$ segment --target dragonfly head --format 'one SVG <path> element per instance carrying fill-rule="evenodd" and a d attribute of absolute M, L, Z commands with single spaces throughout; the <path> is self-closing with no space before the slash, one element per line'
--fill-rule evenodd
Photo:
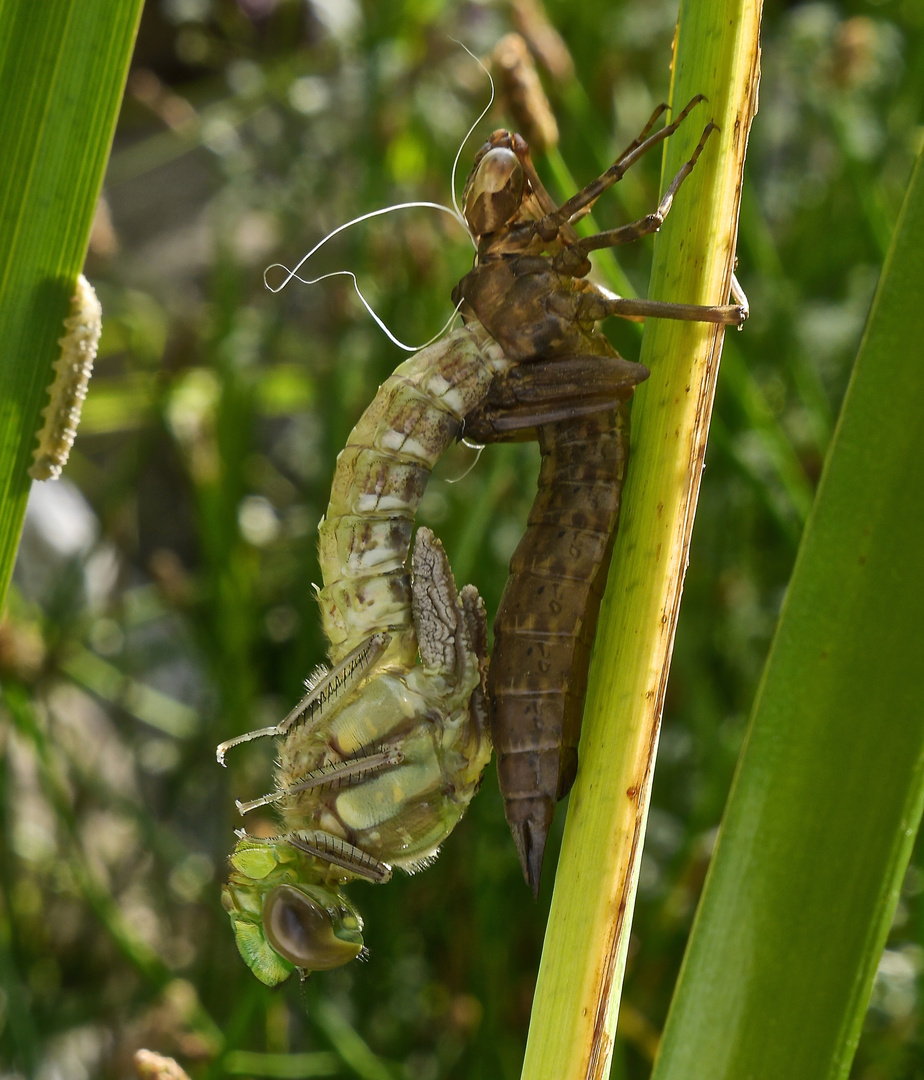
<path fill-rule="evenodd" d="M 260 841 L 245 836 L 240 839 L 231 857 L 233 870 L 223 890 L 222 901 L 231 918 L 239 951 L 255 975 L 267 985 L 273 986 L 285 980 L 296 968 L 304 975 L 311 971 L 331 969 L 346 964 L 364 951 L 361 918 L 351 904 L 336 888 L 324 883 L 319 874 L 312 874 L 311 859 L 284 841 Z"/>
<path fill-rule="evenodd" d="M 476 155 L 474 167 L 467 180 L 463 193 L 463 214 L 474 236 L 479 237 L 496 231 L 515 217 L 521 205 L 524 188 L 524 174 L 520 161 L 511 147 L 511 135 L 505 131 L 496 131 Z"/>

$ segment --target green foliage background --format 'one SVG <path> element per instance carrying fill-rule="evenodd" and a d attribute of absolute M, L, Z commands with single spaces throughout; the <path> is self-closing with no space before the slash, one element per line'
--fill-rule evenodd
<path fill-rule="evenodd" d="M 122 117 L 86 272 L 102 299 L 106 330 L 67 484 L 35 486 L 0 650 L 5 709 L 0 778 L 3 906 L 0 910 L 0 1059 L 6 1076 L 122 1076 L 139 1045 L 176 1055 L 194 1076 L 517 1077 L 551 885 L 548 875 L 537 907 L 523 885 L 492 775 L 435 866 L 416 878 L 352 891 L 366 919 L 370 962 L 268 993 L 240 963 L 217 893 L 238 822 L 232 800 L 262 794 L 270 778 L 271 747 L 246 747 L 217 769 L 215 743 L 281 716 L 324 651 L 310 583 L 318 580 L 314 530 L 325 505 L 334 459 L 356 417 L 401 356 L 366 316 L 345 279 L 266 293 L 261 271 L 275 260 L 291 265 L 325 232 L 358 213 L 413 197 L 447 201 L 452 156 L 487 95 L 484 77 L 451 37 L 484 54 L 518 19 L 507 3 L 305 4 L 267 0 L 164 0 L 146 7 Z M 739 275 L 751 299 L 752 321 L 726 345 L 669 691 L 613 1076 L 647 1077 L 781 598 L 921 132 L 924 17 L 914 2 L 855 3 L 767 8 L 760 110 L 752 133 L 739 245 Z M 575 71 L 545 78 L 561 128 L 560 155 L 581 183 L 603 169 L 667 94 L 674 5 L 634 0 L 618 5 L 556 2 L 546 12 L 565 40 Z M 417 210 L 352 229 L 318 260 L 317 272 L 350 266 L 379 313 L 403 340 L 425 342 L 450 314 L 449 294 L 472 254 L 446 217 Z M 443 463 L 420 511 L 445 542 L 459 579 L 476 581 L 493 610 L 534 490 L 534 448 L 488 448 L 475 466 L 463 449 Z M 853 1071 L 857 1078 L 914 1077 L 924 1065 L 920 1027 L 924 879 L 919 856 L 909 872 Z M 602 227 L 642 215 L 657 202 L 658 159 L 643 162 L 594 213 Z M 632 287 L 645 294 L 651 244 L 619 254 Z M 613 328 L 614 341 L 629 357 L 638 354 L 634 327 Z M 496 108 L 478 136 L 508 120 Z"/>

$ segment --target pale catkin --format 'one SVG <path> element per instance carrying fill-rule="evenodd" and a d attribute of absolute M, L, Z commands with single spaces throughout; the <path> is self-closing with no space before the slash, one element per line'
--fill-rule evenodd
<path fill-rule="evenodd" d="M 82 274 L 77 278 L 77 290 L 71 301 L 71 313 L 63 322 L 67 333 L 58 340 L 62 352 L 54 364 L 55 380 L 47 389 L 51 400 L 41 412 L 45 423 L 37 436 L 39 445 L 33 452 L 34 462 L 28 471 L 32 478 L 38 480 L 59 479 L 74 441 L 96 354 L 102 326 L 102 309 L 94 289 Z"/>

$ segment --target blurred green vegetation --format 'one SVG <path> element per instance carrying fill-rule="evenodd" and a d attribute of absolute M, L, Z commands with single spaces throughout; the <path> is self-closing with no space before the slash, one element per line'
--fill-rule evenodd
<path fill-rule="evenodd" d="M 147 5 L 87 270 L 105 309 L 100 357 L 65 483 L 35 486 L 0 648 L 5 720 L 0 758 L 0 1070 L 4 1077 L 123 1076 L 140 1045 L 177 1056 L 193 1076 L 518 1077 L 552 874 L 535 906 L 522 881 L 492 774 L 435 865 L 419 876 L 351 891 L 366 920 L 369 962 L 267 992 L 240 961 L 217 894 L 238 821 L 233 802 L 267 790 L 273 750 L 254 744 L 215 764 L 217 742 L 282 716 L 324 651 L 311 585 L 318 580 L 315 528 L 326 503 L 334 459 L 361 410 L 402 356 L 365 314 L 346 278 L 267 293 L 261 275 L 270 262 L 292 265 L 328 230 L 362 212 L 406 199 L 448 200 L 452 157 L 488 95 L 484 76 L 451 37 L 486 56 L 502 33 L 537 24 L 527 4 L 256 0 L 153 0 Z M 922 129 L 924 11 L 912 0 L 770 6 L 765 17 L 761 106 L 752 134 L 739 242 L 739 276 L 751 299 L 752 320 L 727 342 L 668 695 L 613 1077 L 647 1077 L 780 601 Z M 550 0 L 545 9 L 571 60 L 544 76 L 561 127 L 560 155 L 581 183 L 603 169 L 667 94 L 673 4 Z M 415 210 L 353 228 L 318 256 L 317 273 L 349 266 L 385 322 L 405 341 L 428 341 L 450 314 L 449 292 L 471 261 L 469 242 L 446 216 Z M 534 490 L 535 448 L 489 447 L 466 475 L 474 456 L 462 448 L 441 464 L 419 514 L 443 538 L 459 580 L 475 580 L 493 610 Z M 853 1071 L 858 1080 L 920 1076 L 924 867 L 918 855 L 909 873 Z M 657 203 L 657 156 L 641 163 L 594 211 L 602 227 L 642 214 Z M 619 253 L 631 286 L 645 294 L 650 242 Z M 462 157 L 462 174 L 482 136 L 506 119 L 496 107 Z M 630 357 L 638 350 L 634 327 L 613 327 L 614 341 Z"/>

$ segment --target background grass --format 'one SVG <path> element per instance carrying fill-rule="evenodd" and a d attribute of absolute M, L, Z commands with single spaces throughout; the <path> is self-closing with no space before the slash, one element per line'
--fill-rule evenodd
<path fill-rule="evenodd" d="M 336 453 L 377 385 L 401 359 L 360 309 L 347 282 L 266 294 L 261 269 L 276 260 L 293 264 L 324 232 L 359 212 L 408 198 L 447 199 L 452 155 L 487 94 L 482 75 L 449 36 L 485 53 L 516 20 L 507 4 L 301 5 L 218 0 L 177 0 L 147 5 L 87 273 L 105 307 L 101 355 L 66 484 L 35 486 L 0 648 L 6 717 L 0 775 L 3 878 L 0 1058 L 8 1075 L 125 1076 L 128 1055 L 142 1044 L 178 1056 L 194 1075 L 518 1076 L 552 875 L 535 907 L 521 879 L 492 775 L 435 866 L 419 877 L 353 891 L 367 921 L 371 961 L 270 994 L 240 963 L 217 893 L 237 822 L 232 801 L 265 791 L 273 751 L 253 746 L 217 769 L 214 744 L 282 714 L 323 651 L 310 583 L 318 580 L 314 539 Z M 924 37 L 916 4 L 887 1 L 767 8 L 760 112 L 753 128 L 739 242 L 740 272 L 754 313 L 746 331 L 727 340 L 667 703 L 613 1076 L 647 1077 L 783 592 L 921 132 Z M 548 3 L 574 68 L 546 78 L 562 131 L 560 155 L 580 182 L 599 172 L 667 94 L 675 6 L 640 0 L 619 5 Z M 470 264 L 470 247 L 439 218 L 420 211 L 349 232 L 321 268 L 353 267 L 380 313 L 403 339 L 425 341 L 445 320 L 452 285 Z M 445 461 L 420 513 L 446 544 L 459 578 L 476 581 L 493 609 L 533 493 L 534 449 L 490 447 L 464 481 L 465 453 Z M 922 868 L 914 857 L 875 987 L 853 1075 L 865 1078 L 914 1077 L 921 1066 Z M 643 162 L 596 211 L 601 226 L 642 215 L 656 203 L 660 161 Z M 637 292 L 646 292 L 650 245 L 641 243 L 619 260 Z M 613 329 L 618 348 L 635 357 L 639 338 L 630 326 Z M 504 122 L 496 111 L 479 133 Z"/>
<path fill-rule="evenodd" d="M 57 343 L 86 254 L 90 228 L 109 154 L 141 10 L 141 0 L 92 0 L 79 6 L 68 0 L 51 0 L 40 6 L 11 0 L 0 7 L 0 136 L 4 164 L 0 174 L 0 340 L 5 344 L 0 367 L 0 605 L 5 598 L 13 567 L 31 481 L 28 475 L 41 410 L 47 403 L 46 387 L 53 381 L 52 363 L 60 351 Z"/>
<path fill-rule="evenodd" d="M 924 651 L 924 579 L 916 570 L 924 524 L 924 469 L 916 449 L 924 381 L 915 348 L 924 331 L 924 313 L 914 299 L 924 272 L 924 171 L 919 157 L 875 298 L 771 647 L 655 1067 L 656 1080 L 734 1078 L 808 1080 L 848 1076 L 886 939 L 895 917 L 924 805 L 924 673 L 919 660 Z"/>

